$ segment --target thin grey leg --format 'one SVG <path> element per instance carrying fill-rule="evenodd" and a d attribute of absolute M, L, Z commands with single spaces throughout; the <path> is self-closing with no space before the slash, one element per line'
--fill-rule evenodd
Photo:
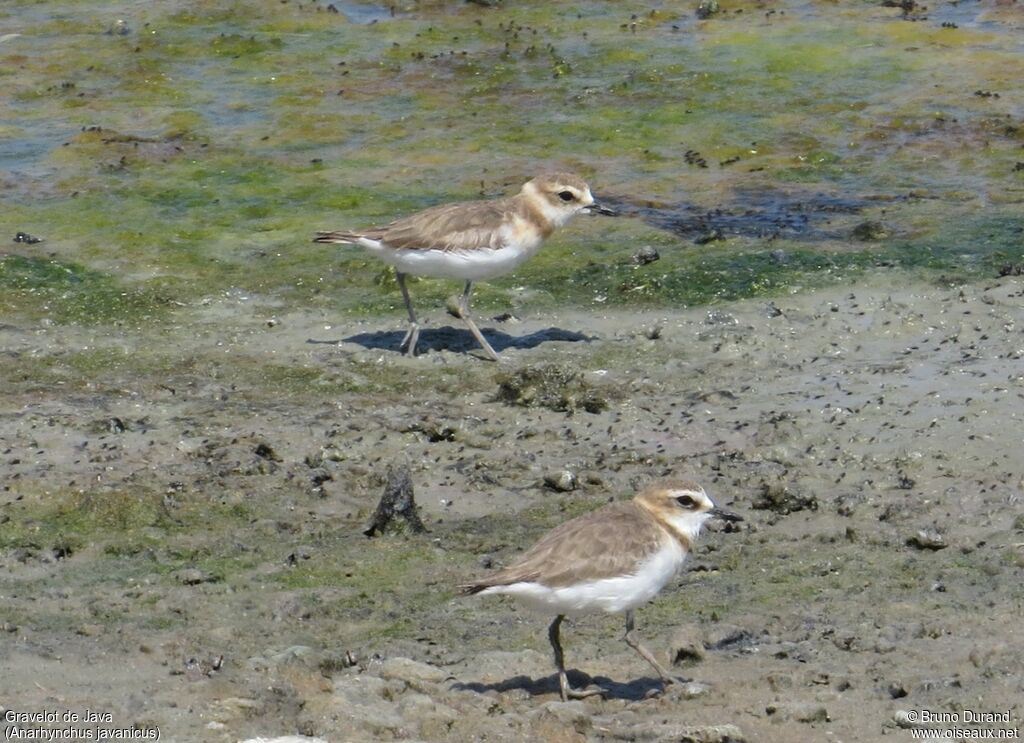
<path fill-rule="evenodd" d="M 597 688 L 582 690 L 573 689 L 569 684 L 565 668 L 563 651 L 560 641 L 560 626 L 565 617 L 559 614 L 549 626 L 548 637 L 554 652 L 554 656 L 558 672 L 561 696 L 563 701 L 570 699 L 580 699 L 596 695 L 602 695 L 606 693 L 605 689 Z"/>
<path fill-rule="evenodd" d="M 655 658 L 652 653 L 648 650 L 640 643 L 635 634 L 634 613 L 633 609 L 626 612 L 626 632 L 624 636 L 624 641 L 655 669 L 663 683 L 667 685 L 677 681 Z"/>
<path fill-rule="evenodd" d="M 420 328 L 418 322 L 405 281 L 405 274 L 401 272 L 396 272 L 396 278 L 404 300 L 409 317 L 409 328 L 400 346 L 400 349 L 407 346 L 406 354 L 410 356 L 415 356 L 416 349 L 418 338 Z"/>
<path fill-rule="evenodd" d="M 470 316 L 469 311 L 469 303 L 472 287 L 472 281 L 466 281 L 464 291 L 459 302 L 460 315 L 478 342 L 490 358 L 494 361 L 499 361 L 498 355 L 484 337 Z"/>

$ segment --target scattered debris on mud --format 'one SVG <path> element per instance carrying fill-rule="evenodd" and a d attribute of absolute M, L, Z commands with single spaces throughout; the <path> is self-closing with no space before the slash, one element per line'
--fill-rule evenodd
<path fill-rule="evenodd" d="M 588 383 L 579 372 L 565 365 L 550 363 L 540 365 L 523 367 L 512 373 L 499 375 L 498 380 L 498 389 L 495 399 L 506 404 L 525 407 L 541 407 L 560 412 L 572 412 L 583 410 L 589 413 L 599 413 L 609 406 L 609 393 Z"/>

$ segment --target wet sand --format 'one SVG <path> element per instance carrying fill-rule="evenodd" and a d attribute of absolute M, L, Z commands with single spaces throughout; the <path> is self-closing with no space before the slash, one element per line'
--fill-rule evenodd
<path fill-rule="evenodd" d="M 505 359 L 500 366 L 483 361 L 459 322 L 428 308 L 421 358 L 400 357 L 401 315 L 350 322 L 319 311 L 277 311 L 266 298 L 224 295 L 185 311 L 158 336 L 129 328 L 118 334 L 14 322 L 0 327 L 0 347 L 27 372 L 6 381 L 0 430 L 4 460 L 0 514 L 4 638 L 0 695 L 7 709 L 105 711 L 117 726 L 159 727 L 163 740 L 233 741 L 256 735 L 303 734 L 329 740 L 910 740 L 906 710 L 1010 711 L 1012 722 L 980 725 L 1020 729 L 1023 682 L 1020 631 L 1024 529 L 1021 513 L 1024 398 L 1024 285 L 1019 276 L 937 286 L 875 272 L 863 285 L 680 310 L 535 313 L 520 307 L 521 320 L 480 324 Z M 545 530 L 665 474 L 694 476 L 719 501 L 747 517 L 740 529 L 705 533 L 685 572 L 636 617 L 644 642 L 691 682 L 658 695 L 647 666 L 621 641 L 621 618 L 591 617 L 568 623 L 562 634 L 575 682 L 606 685 L 610 698 L 560 704 L 545 634 L 546 621 L 502 600 L 457 597 L 455 585 L 511 558 Z M 391 465 L 409 464 L 427 534 L 362 535 Z M 550 363 L 572 378 L 560 410 L 497 401 L 499 382 Z M 562 492 L 550 486 L 566 470 L 577 488 Z M 588 395 L 605 406 L 595 413 L 572 403 Z"/>

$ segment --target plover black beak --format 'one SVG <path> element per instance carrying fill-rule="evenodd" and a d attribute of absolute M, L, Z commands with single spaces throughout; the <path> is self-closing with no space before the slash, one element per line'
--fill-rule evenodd
<path fill-rule="evenodd" d="M 582 209 L 592 215 L 598 214 L 608 216 L 617 216 L 617 212 L 595 201 L 595 202 Z"/>
<path fill-rule="evenodd" d="M 719 507 L 716 507 L 707 512 L 713 517 L 721 519 L 727 522 L 739 522 L 744 520 L 742 516 L 730 510 Z"/>

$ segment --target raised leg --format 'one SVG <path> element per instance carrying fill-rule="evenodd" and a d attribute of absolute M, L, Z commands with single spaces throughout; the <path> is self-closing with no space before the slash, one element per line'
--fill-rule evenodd
<path fill-rule="evenodd" d="M 472 281 L 466 281 L 464 291 L 459 302 L 459 310 L 462 318 L 478 342 L 490 358 L 494 361 L 499 361 L 498 355 L 484 337 L 472 319 L 469 313 L 469 303 L 472 287 Z"/>
<path fill-rule="evenodd" d="M 420 328 L 411 301 L 405 282 L 405 274 L 400 272 L 396 272 L 396 278 L 404 300 L 409 317 L 409 328 L 400 346 L 400 349 L 407 346 L 406 350 L 406 354 L 410 356 L 415 356 L 416 347 Z"/>
<path fill-rule="evenodd" d="M 597 688 L 582 690 L 577 690 L 570 687 L 565 669 L 563 651 L 560 641 L 560 626 L 565 617 L 564 615 L 558 615 L 549 627 L 548 636 L 554 652 L 554 656 L 558 672 L 561 696 L 563 701 L 570 699 L 580 699 L 595 695 L 604 695 L 605 689 Z"/>
<path fill-rule="evenodd" d="M 634 610 L 630 610 L 626 612 L 626 631 L 623 639 L 629 647 L 633 649 L 655 669 L 663 683 L 667 685 L 679 681 L 675 677 L 671 676 L 668 672 L 655 658 L 652 653 L 643 646 L 636 637 L 635 630 Z"/>

